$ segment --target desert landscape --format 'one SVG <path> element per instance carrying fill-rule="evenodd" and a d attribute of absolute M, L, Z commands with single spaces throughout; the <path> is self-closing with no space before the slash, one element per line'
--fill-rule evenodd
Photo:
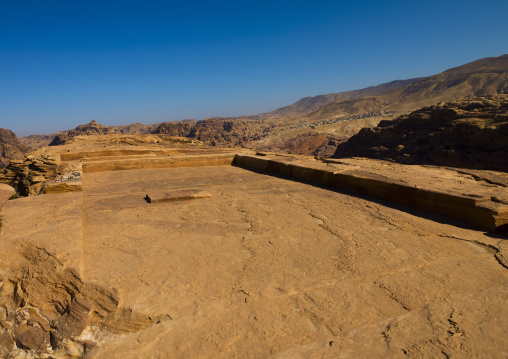
<path fill-rule="evenodd" d="M 433 358 L 508 358 L 508 55 L 480 60 L 429 77 L 393 82 L 360 90 L 305 98 L 289 106 L 256 116 L 179 121 L 145 125 L 105 126 L 95 121 L 51 135 L 36 135 L 19 138 L 10 130 L 1 129 L 2 165 L 0 179 L 0 357 L 5 358 Z"/>

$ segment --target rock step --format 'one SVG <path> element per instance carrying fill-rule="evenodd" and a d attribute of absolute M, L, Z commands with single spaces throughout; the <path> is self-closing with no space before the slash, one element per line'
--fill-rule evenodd
<path fill-rule="evenodd" d="M 188 190 L 168 191 L 164 191 L 147 194 L 145 198 L 150 203 L 170 202 L 173 201 L 186 200 L 204 198 L 211 198 L 211 194 L 207 191 L 196 189 L 186 189 Z"/>
<path fill-rule="evenodd" d="M 335 171 L 328 168 L 322 163 L 301 163 L 292 158 L 244 155 L 236 155 L 233 164 L 236 166 L 293 178 L 303 181 L 368 195 L 424 210 L 467 222 L 490 231 L 495 231 L 508 227 L 508 204 L 487 196 L 478 196 L 474 194 L 456 194 L 417 187 L 402 183 L 372 172 L 364 171 Z"/>
<path fill-rule="evenodd" d="M 233 153 L 225 153 L 227 154 L 211 155 L 191 155 L 159 157 L 137 158 L 110 160 L 87 162 L 83 162 L 82 167 L 84 173 L 108 171 L 136 169 L 159 168 L 182 167 L 215 166 L 228 166 L 232 164 L 235 154 Z"/>

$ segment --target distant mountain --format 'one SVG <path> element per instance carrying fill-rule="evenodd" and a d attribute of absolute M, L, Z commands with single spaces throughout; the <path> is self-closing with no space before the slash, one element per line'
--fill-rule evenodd
<path fill-rule="evenodd" d="M 90 123 L 82 125 L 77 126 L 75 129 L 68 131 L 57 133 L 52 141 L 49 146 L 61 145 L 69 141 L 73 138 L 80 135 L 96 135 L 114 133 L 115 131 L 107 126 L 100 124 L 95 121 L 91 121 Z"/>
<path fill-rule="evenodd" d="M 410 164 L 442 165 L 455 167 L 494 170 L 508 172 L 508 93 L 484 97 L 477 97 L 425 107 L 391 121 L 381 121 L 376 128 L 365 128 L 345 142 L 338 146 L 333 157 L 337 158 L 354 157 L 364 157 L 389 160 Z"/>
<path fill-rule="evenodd" d="M 364 113 L 383 110 L 400 111 L 411 111 L 421 107 L 431 105 L 441 101 L 450 101 L 466 97 L 491 95 L 508 92 L 508 55 L 503 55 L 499 57 L 486 58 L 447 70 L 439 74 L 418 79 L 408 84 L 384 92 L 375 96 L 364 96 L 334 101 L 307 116 L 308 118 L 313 119 L 340 115 Z"/>
<path fill-rule="evenodd" d="M 413 78 L 415 79 L 401 80 L 397 80 L 375 86 L 368 87 L 363 89 L 329 94 L 303 98 L 288 106 L 266 113 L 260 116 L 276 117 L 304 115 L 318 110 L 328 104 L 334 102 L 357 98 L 365 96 L 375 96 L 394 89 L 419 81 L 422 78 Z"/>
<path fill-rule="evenodd" d="M 11 160 L 15 159 L 22 158 L 27 151 L 27 148 L 20 143 L 16 135 L 12 131 L 5 129 L 0 128 L 0 168 L 3 168 L 7 166 Z"/>
<path fill-rule="evenodd" d="M 51 143 L 55 136 L 55 134 L 50 134 L 52 135 L 32 135 L 18 138 L 20 142 L 21 143 L 29 149 L 29 151 L 33 151 L 48 145 Z"/>
<path fill-rule="evenodd" d="M 331 143 L 338 143 L 344 141 L 365 126 L 373 127 L 383 119 L 393 119 L 399 114 L 408 112 L 444 101 L 451 101 L 466 97 L 492 95 L 508 92 L 508 54 L 498 57 L 481 59 L 443 72 L 434 76 L 395 81 L 362 89 L 303 98 L 293 104 L 260 115 L 231 118 L 214 117 L 198 121 L 193 120 L 163 123 L 152 125 L 103 126 L 94 121 L 71 130 L 57 133 L 50 145 L 62 144 L 78 135 L 87 135 L 113 133 L 160 133 L 197 139 L 211 145 L 226 146 L 246 146 L 261 149 L 276 149 L 282 151 L 296 151 L 300 153 L 329 154 Z M 344 127 L 344 121 L 352 124 Z"/>
<path fill-rule="evenodd" d="M 76 136 L 89 135 L 111 134 L 115 133 L 122 134 L 145 134 L 152 133 L 159 124 L 145 125 L 140 123 L 136 123 L 128 125 L 116 126 L 105 126 L 93 120 L 87 124 L 77 126 L 75 129 L 59 132 L 53 136 L 51 141 L 47 144 L 50 146 L 54 146 L 63 144 L 71 140 Z"/>

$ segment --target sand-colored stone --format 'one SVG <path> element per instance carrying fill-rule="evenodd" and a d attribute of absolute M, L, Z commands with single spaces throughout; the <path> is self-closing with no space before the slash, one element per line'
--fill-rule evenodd
<path fill-rule="evenodd" d="M 1 208 L 2 204 L 14 195 L 15 195 L 15 191 L 12 187 L 5 184 L 0 183 L 0 206 Z"/>
<path fill-rule="evenodd" d="M 0 345 L 8 358 L 25 353 L 10 338 L 7 326 L 17 327 L 11 307 L 28 305 L 39 310 L 24 321 L 38 328 L 37 321 L 50 324 L 56 347 L 48 350 L 55 357 L 117 358 L 188 357 L 256 358 L 273 357 L 504 357 L 508 346 L 508 269 L 506 235 L 488 233 L 438 215 L 380 202 L 322 185 L 347 172 L 358 176 L 376 173 L 379 182 L 413 185 L 421 189 L 466 195 L 474 182 L 477 198 L 503 194 L 496 185 L 450 169 L 400 165 L 355 159 L 326 163 L 303 157 L 266 155 L 245 157 L 256 171 L 233 166 L 146 168 L 82 173 L 82 192 L 43 195 L 6 202 L 0 210 L 4 222 L 0 235 L 0 258 L 2 286 L 0 308 L 6 308 L 5 325 L 0 331 Z M 147 193 L 187 191 L 191 189 L 204 189 L 212 195 L 204 201 L 173 201 L 154 205 L 143 199 Z M 13 301 L 12 293 L 18 293 L 24 304 Z M 279 170 L 298 178 L 277 176 Z"/>
<path fill-rule="evenodd" d="M 185 167 L 218 166 L 231 165 L 235 155 L 233 152 L 228 154 L 207 155 L 185 156 L 174 156 L 138 158 L 84 162 L 82 163 L 83 172 L 93 172 L 112 171 L 133 169 L 154 168 Z"/>
<path fill-rule="evenodd" d="M 504 230 L 508 224 L 508 202 L 504 200 L 508 194 L 508 175 L 501 173 L 495 176 L 499 182 L 489 181 L 482 182 L 478 174 L 473 176 L 464 171 L 447 168 L 412 166 L 406 166 L 395 163 L 375 160 L 363 159 L 327 160 L 323 162 L 306 160 L 296 156 L 268 156 L 236 155 L 234 165 L 317 184 L 368 195 L 425 210 L 468 222 L 491 231 Z M 489 173 L 486 178 L 494 176 Z"/>
<path fill-rule="evenodd" d="M 124 306 L 153 318 L 168 318 L 141 331 L 112 339 L 89 352 L 88 357 L 224 357 L 311 356 L 334 357 L 344 352 L 352 356 L 404 356 L 404 352 L 432 356 L 442 353 L 486 356 L 502 353 L 507 344 L 505 326 L 495 323 L 506 323 L 505 305 L 508 298 L 506 286 L 508 273 L 491 252 L 504 240 L 474 230 L 419 217 L 403 211 L 328 190 L 232 167 L 205 167 L 134 170 L 90 173 L 83 175 L 83 193 L 55 195 L 13 201 L 5 209 L 5 235 L 23 222 L 30 222 L 30 206 L 17 207 L 30 200 L 47 201 L 50 197 L 54 204 L 46 214 L 58 213 L 65 219 L 63 204 L 74 198 L 82 204 L 83 216 L 74 220 L 81 222 L 82 236 L 66 236 L 82 250 L 76 265 L 84 282 L 115 290 Z M 207 201 L 162 203 L 154 207 L 144 201 L 142 193 L 162 188 L 187 189 L 189 184 L 206 188 L 213 196 Z M 45 234 L 49 244 L 62 235 Z M 24 220 L 14 215 L 15 211 L 28 212 Z M 50 222 L 41 228 L 52 228 Z M 55 253 L 63 251 L 54 245 Z"/>
<path fill-rule="evenodd" d="M 185 189 L 187 190 L 167 191 L 162 191 L 152 192 L 146 195 L 147 202 L 152 203 L 158 203 L 175 201 L 195 199 L 210 198 L 211 194 L 207 191 L 198 189 Z"/>

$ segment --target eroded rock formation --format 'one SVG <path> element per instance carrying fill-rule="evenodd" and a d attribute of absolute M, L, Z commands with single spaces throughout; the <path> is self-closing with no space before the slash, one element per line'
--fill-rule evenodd
<path fill-rule="evenodd" d="M 408 164 L 427 164 L 489 170 L 508 171 L 508 94 L 501 94 L 495 96 L 471 98 L 453 102 L 443 103 L 433 106 L 429 106 L 400 117 L 393 121 L 383 121 L 375 128 L 364 129 L 344 143 L 339 145 L 333 157 L 337 158 L 356 157 L 364 157 L 391 160 Z"/>
<path fill-rule="evenodd" d="M 316 133 L 308 132 L 286 141 L 282 141 L 276 145 L 270 146 L 266 149 L 275 152 L 282 152 L 298 154 L 303 154 L 329 157 L 335 152 L 337 145 L 345 140 L 344 138 L 330 134 L 324 133 Z"/>
<path fill-rule="evenodd" d="M 76 136 L 81 135 L 91 135 L 104 134 L 115 133 L 115 130 L 107 126 L 100 124 L 95 121 L 91 121 L 90 123 L 78 126 L 75 129 L 57 134 L 49 145 L 52 146 L 61 145 L 69 141 Z"/>
<path fill-rule="evenodd" d="M 63 174 L 65 165 L 61 167 L 61 162 L 57 156 L 45 155 L 40 154 L 38 155 L 29 155 L 22 159 L 11 161 L 5 169 L 0 171 L 0 182 L 12 186 L 20 196 L 31 196 L 39 194 L 45 182 L 52 179 L 55 179 L 58 175 Z"/>
<path fill-rule="evenodd" d="M 16 135 L 12 131 L 5 129 L 0 128 L 0 169 L 6 167 L 12 159 L 22 158 L 25 153 L 27 152 L 27 148 L 21 144 Z"/>
<path fill-rule="evenodd" d="M 144 328 L 155 321 L 151 318 L 120 306 L 118 296 L 111 291 L 92 284 L 84 283 L 74 270 L 67 268 L 43 248 L 24 242 L 19 249 L 21 256 L 19 266 L 12 272 L 0 274 L 0 356 L 5 357 L 23 357 L 29 353 L 34 357 L 39 357 L 74 358 L 82 357 L 86 352 L 103 341 L 105 336 L 134 332 Z"/>

